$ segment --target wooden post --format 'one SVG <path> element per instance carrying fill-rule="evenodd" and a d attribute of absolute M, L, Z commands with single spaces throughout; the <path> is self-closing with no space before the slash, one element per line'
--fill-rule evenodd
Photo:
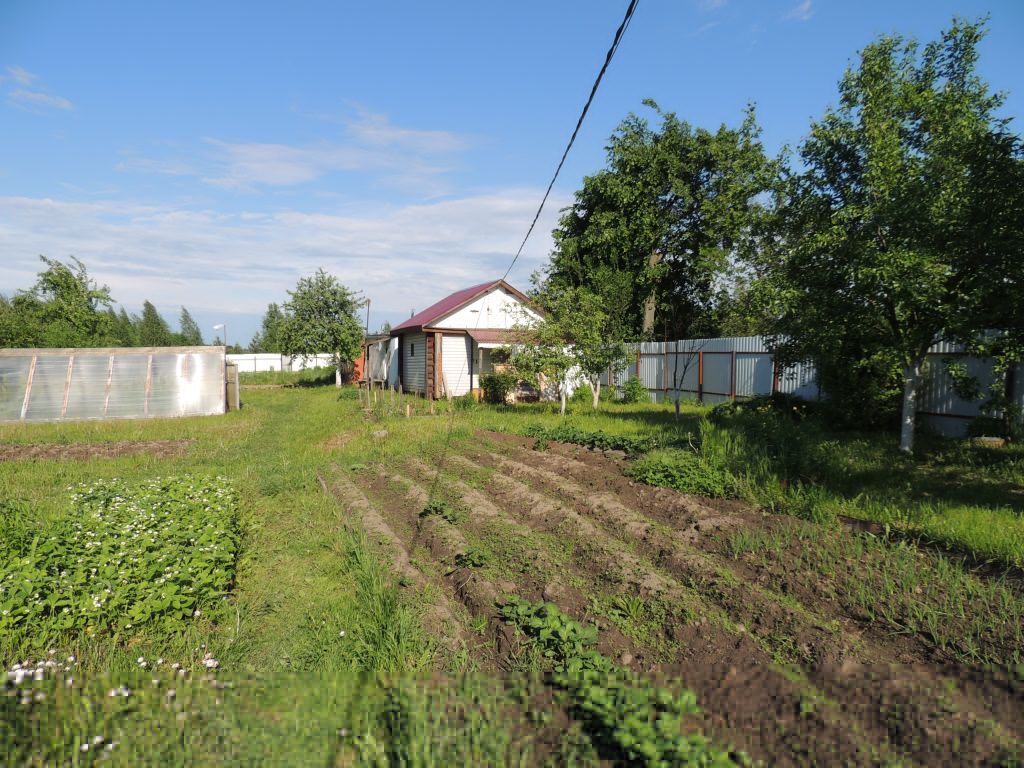
<path fill-rule="evenodd" d="M 108 368 L 108 373 L 106 381 L 105 390 L 103 415 L 106 416 L 108 411 L 110 397 L 115 356 L 111 355 L 109 359 Z"/>
<path fill-rule="evenodd" d="M 639 379 L 641 375 L 641 353 L 639 345 L 636 353 L 635 374 Z"/>
<path fill-rule="evenodd" d="M 74 355 L 70 355 L 69 359 L 65 382 L 63 399 L 60 416 L 65 418 L 69 399 L 70 387 L 74 363 Z"/>
<path fill-rule="evenodd" d="M 441 393 L 448 397 L 446 381 L 443 375 L 443 334 L 438 332 L 434 334 L 434 342 L 435 376 L 436 380 L 434 394 Z"/>
<path fill-rule="evenodd" d="M 410 418 L 411 414 L 411 408 L 410 404 L 407 403 L 405 406 L 405 415 L 407 419 Z"/>
<path fill-rule="evenodd" d="M 779 390 L 779 371 L 777 362 L 773 354 L 772 364 L 773 368 L 772 389 L 771 394 L 774 396 Z"/>
<path fill-rule="evenodd" d="M 153 355 L 149 354 L 147 360 L 147 373 L 145 385 L 144 408 L 144 415 L 148 417 L 152 385 L 152 369 Z M 225 398 L 227 398 L 227 394 L 226 365 L 225 368 L 224 378 L 225 390 Z"/>
<path fill-rule="evenodd" d="M 704 354 L 701 349 L 698 353 L 698 385 L 697 394 L 699 403 L 703 403 L 703 391 L 704 369 Z"/>
<path fill-rule="evenodd" d="M 29 406 L 34 375 L 37 363 L 38 357 L 34 355 L 31 361 L 28 374 L 20 419 L 25 421 Z"/>
<path fill-rule="evenodd" d="M 425 395 L 429 401 L 434 398 L 436 390 L 436 369 L 434 344 L 435 338 L 433 334 L 427 333 L 425 337 L 424 384 Z"/>

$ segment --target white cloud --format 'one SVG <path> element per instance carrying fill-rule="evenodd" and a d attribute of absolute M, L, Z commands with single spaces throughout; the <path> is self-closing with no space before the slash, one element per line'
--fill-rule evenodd
<path fill-rule="evenodd" d="M 405 128 L 392 124 L 387 116 L 357 108 L 357 117 L 343 121 L 346 127 L 342 137 L 305 145 L 265 142 L 230 142 L 215 138 L 204 139 L 205 150 L 188 153 L 188 159 L 143 157 L 136 152 L 127 152 L 128 157 L 116 166 L 121 170 L 154 172 L 175 175 L 194 175 L 205 183 L 222 189 L 251 190 L 264 186 L 291 187 L 312 183 L 332 173 L 362 172 L 376 174 L 375 185 L 411 190 L 427 197 L 436 197 L 449 191 L 442 178 L 449 169 L 449 157 L 468 148 L 474 143 L 466 136 L 446 131 L 428 131 Z"/>
<path fill-rule="evenodd" d="M 31 286 L 39 269 L 38 253 L 61 259 L 80 257 L 96 280 L 109 285 L 116 301 L 138 308 L 145 298 L 162 307 L 184 305 L 194 312 L 261 313 L 270 301 L 281 302 L 299 278 L 322 267 L 372 299 L 375 317 L 402 318 L 457 289 L 503 275 L 541 198 L 541 189 L 515 189 L 432 203 L 379 210 L 364 214 L 315 213 L 296 211 L 226 213 L 110 201 L 91 203 L 21 197 L 0 197 L 0 283 L 7 291 Z M 551 247 L 550 231 L 567 199 L 551 199 L 510 279 L 525 287 L 529 274 L 545 262 Z"/>
<path fill-rule="evenodd" d="M 6 93 L 9 103 L 22 108 L 35 111 L 41 108 L 48 109 L 73 110 L 74 106 L 71 101 L 63 97 L 49 93 L 44 89 L 38 86 L 32 89 L 28 88 L 40 77 L 18 66 L 7 66 L 5 76 L 0 76 L 0 82 L 10 81 L 17 86 Z"/>
<path fill-rule="evenodd" d="M 399 127 L 392 124 L 387 115 L 358 108 L 359 118 L 346 121 L 349 135 L 355 140 L 366 145 L 399 148 L 430 154 L 439 154 L 459 152 L 468 149 L 472 143 L 468 137 L 448 131 L 432 130 L 417 130 Z"/>
<path fill-rule="evenodd" d="M 5 69 L 7 73 L 6 77 L 0 79 L 9 79 L 20 85 L 25 86 L 31 85 L 32 82 L 38 79 L 38 75 L 30 72 L 18 66 L 9 66 Z"/>
<path fill-rule="evenodd" d="M 792 8 L 786 15 L 787 19 L 802 21 L 807 21 L 811 19 L 814 13 L 812 5 L 812 0 L 803 0 L 799 4 Z"/>
<path fill-rule="evenodd" d="M 690 37 L 697 37 L 703 35 L 720 25 L 720 21 L 711 21 L 703 24 L 690 34 Z"/>
<path fill-rule="evenodd" d="M 63 110 L 74 110 L 74 105 L 67 99 L 62 97 L 35 91 L 31 91 L 23 89 L 17 89 L 9 92 L 8 97 L 11 101 L 24 106 L 46 107 L 50 107 Z"/>

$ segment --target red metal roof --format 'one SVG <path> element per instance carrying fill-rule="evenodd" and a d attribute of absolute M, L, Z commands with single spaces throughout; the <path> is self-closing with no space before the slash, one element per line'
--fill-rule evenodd
<path fill-rule="evenodd" d="M 485 344 L 510 344 L 514 339 L 514 335 L 512 331 L 508 329 L 470 329 L 466 332 L 478 343 Z"/>
<path fill-rule="evenodd" d="M 428 326 L 478 297 L 488 292 L 493 288 L 502 284 L 508 291 L 522 300 L 527 300 L 523 294 L 502 280 L 495 280 L 461 290 L 454 293 L 416 314 L 396 327 L 392 328 L 392 333 L 404 330 Z"/>

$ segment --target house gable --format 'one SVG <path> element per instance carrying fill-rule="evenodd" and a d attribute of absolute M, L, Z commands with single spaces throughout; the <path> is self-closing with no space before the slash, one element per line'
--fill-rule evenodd
<path fill-rule="evenodd" d="M 434 320 L 431 324 L 432 328 L 461 330 L 470 329 L 509 329 L 528 320 L 540 320 L 539 315 L 527 307 L 522 299 L 504 287 L 501 283 L 497 283 L 492 289 L 460 307 Z"/>

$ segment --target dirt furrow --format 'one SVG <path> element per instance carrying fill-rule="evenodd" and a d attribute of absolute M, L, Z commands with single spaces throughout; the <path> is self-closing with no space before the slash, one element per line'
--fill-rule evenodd
<path fill-rule="evenodd" d="M 865 637 L 854 620 L 834 604 L 819 604 L 825 613 L 810 612 L 795 599 L 738 577 L 735 569 L 717 554 L 709 554 L 692 546 L 695 536 L 652 524 L 647 517 L 611 495 L 566 478 L 581 470 L 572 459 L 518 448 L 508 456 L 490 456 L 500 469 L 541 487 L 545 492 L 572 504 L 581 513 L 628 537 L 645 554 L 682 582 L 699 585 L 701 592 L 723 608 L 731 618 L 753 629 L 760 643 L 777 659 L 801 667 L 812 683 L 840 705 L 845 715 L 860 718 L 877 740 L 884 740 L 926 762 L 959 744 L 968 763 L 983 761 L 1000 752 L 999 743 L 1018 736 L 1015 724 L 1000 736 L 988 733 L 990 726 L 976 727 L 980 723 L 994 724 L 1000 720 L 994 713 L 1007 711 L 1004 701 L 994 702 L 973 690 L 950 690 L 947 679 L 926 664 L 894 665 L 899 646 L 885 638 Z M 952 707 L 961 714 L 938 726 L 936 714 Z M 893 722 L 892 712 L 901 712 L 898 724 Z"/>
<path fill-rule="evenodd" d="M 870 746 L 871 739 L 857 737 L 858 728 L 842 718 L 835 707 L 823 706 L 813 714 L 822 737 L 811 746 L 781 726 L 777 731 L 758 729 L 765 718 L 781 724 L 792 718 L 806 700 L 826 700 L 812 685 L 794 681 L 781 672 L 748 634 L 727 632 L 720 624 L 725 615 L 712 606 L 705 610 L 717 620 L 673 625 L 670 629 L 679 654 L 674 663 L 648 665 L 647 672 L 657 678 L 680 678 L 687 687 L 694 688 L 707 711 L 711 730 L 726 740 L 777 765 L 806 763 L 799 755 L 815 754 L 819 763 L 838 763 L 836 748 L 859 764 L 871 764 L 885 749 L 877 750 Z M 627 594 L 633 588 L 651 600 L 664 600 L 669 604 L 696 603 L 693 593 L 631 552 L 627 545 L 570 507 L 501 472 L 494 472 L 488 483 L 488 490 L 510 517 L 520 519 L 539 530 L 556 531 L 579 542 L 573 563 L 579 571 L 572 576 L 589 585 L 601 584 L 601 571 L 610 564 L 634 575 L 633 584 L 620 585 Z M 454 457 L 451 462 L 468 471 L 479 470 L 482 465 L 466 457 Z M 503 457 L 492 456 L 493 465 L 499 466 Z M 655 588 L 643 590 L 644 583 Z"/>
<path fill-rule="evenodd" d="M 382 469 L 371 486 L 380 502 L 382 514 L 397 525 L 412 529 L 409 549 L 430 559 L 444 591 L 452 596 L 470 615 L 483 623 L 474 625 L 474 632 L 467 644 L 474 658 L 486 666 L 507 671 L 512 658 L 518 654 L 518 642 L 514 633 L 497 615 L 497 607 L 513 585 L 492 582 L 473 569 L 459 565 L 459 557 L 468 551 L 469 547 L 461 531 L 438 514 L 421 515 L 431 497 L 429 491 L 411 478 L 394 474 L 393 468 L 386 471 Z"/>
<path fill-rule="evenodd" d="M 421 592 L 426 590 L 430 581 L 426 575 L 411 563 L 408 551 L 394 531 L 362 491 L 336 467 L 328 481 L 322 476 L 317 476 L 325 492 L 339 500 L 346 512 L 357 517 L 360 525 L 369 536 L 379 542 L 391 555 L 390 567 L 392 571 L 415 586 Z M 464 622 L 458 618 L 455 606 L 448 600 L 442 597 L 436 601 L 425 604 L 423 618 L 425 628 L 441 640 L 442 644 L 450 650 L 458 650 L 465 642 L 465 635 L 457 629 L 463 627 Z"/>

